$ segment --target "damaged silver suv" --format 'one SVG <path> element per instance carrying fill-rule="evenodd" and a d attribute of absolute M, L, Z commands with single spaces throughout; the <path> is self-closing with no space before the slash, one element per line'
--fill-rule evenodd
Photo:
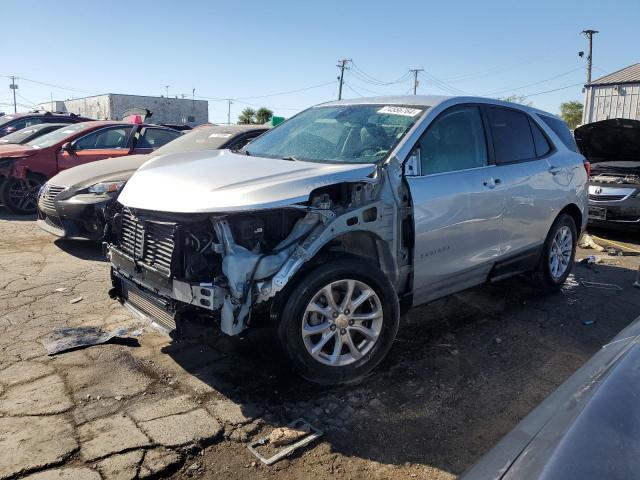
<path fill-rule="evenodd" d="M 588 175 L 584 157 L 567 147 L 545 120 L 555 116 L 527 107 L 488 99 L 408 96 L 371 98 L 326 103 L 304 111 L 236 151 L 226 150 L 159 156 L 139 168 L 122 191 L 106 232 L 108 255 L 112 264 L 113 296 L 167 330 L 178 329 L 185 318 L 198 318 L 232 336 L 252 327 L 265 312 L 276 325 L 277 335 L 292 366 L 306 379 L 324 384 L 350 381 L 370 371 L 385 357 L 397 333 L 401 311 L 482 283 L 530 272 L 541 287 L 558 290 L 571 271 L 577 238 L 586 221 Z"/>

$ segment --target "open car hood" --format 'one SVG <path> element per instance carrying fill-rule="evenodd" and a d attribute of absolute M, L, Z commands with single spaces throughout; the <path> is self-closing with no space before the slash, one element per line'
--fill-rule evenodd
<path fill-rule="evenodd" d="M 636 162 L 640 162 L 640 121 L 625 119 L 609 119 L 580 126 L 574 131 L 575 138 L 582 154 L 593 164 L 605 162 Z"/>
<path fill-rule="evenodd" d="M 209 213 L 271 208 L 307 200 L 312 191 L 323 186 L 344 182 L 367 181 L 376 169 L 374 164 L 333 164 L 275 159 L 237 154 L 228 150 L 218 150 L 159 156 L 144 164 L 131 178 L 118 198 L 119 202 L 128 207 L 149 210 L 182 213 Z"/>

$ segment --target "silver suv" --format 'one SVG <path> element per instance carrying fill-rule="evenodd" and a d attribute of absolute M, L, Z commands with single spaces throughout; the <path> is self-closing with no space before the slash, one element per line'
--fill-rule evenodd
<path fill-rule="evenodd" d="M 166 330 L 179 329 L 184 318 L 200 317 L 204 325 L 218 323 L 224 334 L 237 335 L 266 318 L 271 320 L 290 363 L 304 378 L 324 384 L 350 381 L 372 370 L 387 354 L 397 333 L 401 311 L 485 282 L 529 272 L 542 289 L 559 289 L 571 271 L 577 238 L 587 219 L 588 164 L 576 150 L 567 127 L 557 117 L 530 107 L 481 98 L 462 98 L 407 96 L 368 98 L 327 103 L 305 110 L 237 151 L 223 150 L 156 157 L 138 170 L 123 189 L 107 230 L 108 252 L 112 265 L 113 295 Z"/>

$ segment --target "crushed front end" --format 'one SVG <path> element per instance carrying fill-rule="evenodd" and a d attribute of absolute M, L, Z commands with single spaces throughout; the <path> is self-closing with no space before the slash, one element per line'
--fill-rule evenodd
<path fill-rule="evenodd" d="M 108 228 L 107 256 L 111 259 L 113 288 L 111 295 L 119 299 L 137 313 L 149 318 L 168 332 L 176 329 L 184 315 L 204 317 L 219 323 L 222 331 L 230 335 L 238 334 L 246 327 L 250 319 L 250 311 L 258 293 L 264 294 L 264 300 L 268 298 L 265 280 L 274 276 L 315 228 L 323 223 L 325 215 L 298 208 L 282 209 L 255 214 L 247 213 L 220 216 L 204 214 L 177 215 L 135 210 L 117 205 Z M 262 290 L 255 291 L 259 284 Z"/>

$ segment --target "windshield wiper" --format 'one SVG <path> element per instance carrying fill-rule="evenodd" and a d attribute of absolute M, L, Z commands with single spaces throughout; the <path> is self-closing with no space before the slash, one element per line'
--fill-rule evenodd
<path fill-rule="evenodd" d="M 281 157 L 282 160 L 293 161 L 299 161 L 298 159 L 292 156 L 284 156 L 286 157 Z"/>
<path fill-rule="evenodd" d="M 236 154 L 240 154 L 248 156 L 252 156 L 251 155 L 247 150 L 241 149 L 231 149 L 232 152 Z"/>

